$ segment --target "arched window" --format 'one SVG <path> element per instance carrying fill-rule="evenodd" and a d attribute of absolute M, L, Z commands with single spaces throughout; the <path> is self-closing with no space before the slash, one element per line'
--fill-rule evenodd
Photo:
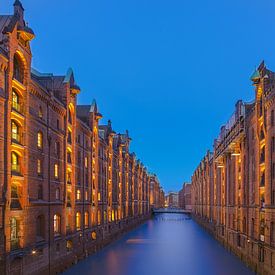
<path fill-rule="evenodd" d="M 20 102 L 20 98 L 17 92 L 13 89 L 12 92 L 12 108 L 18 112 L 22 112 L 22 110 Z"/>
<path fill-rule="evenodd" d="M 44 217 L 43 215 L 39 215 L 36 220 L 36 237 L 39 238 L 44 238 L 45 236 L 45 228 Z"/>
<path fill-rule="evenodd" d="M 60 189 L 58 188 L 56 188 L 55 194 L 55 198 L 56 200 L 60 200 Z"/>
<path fill-rule="evenodd" d="M 84 222 L 85 228 L 88 228 L 89 226 L 89 215 L 88 211 L 86 211 L 84 217 Z"/>
<path fill-rule="evenodd" d="M 43 134 L 40 130 L 37 135 L 37 147 L 40 149 L 44 148 L 43 147 Z"/>
<path fill-rule="evenodd" d="M 24 66 L 22 61 L 18 55 L 19 54 L 15 54 L 14 56 L 13 63 L 13 78 L 17 80 L 22 83 L 23 83 L 24 77 Z"/>
<path fill-rule="evenodd" d="M 11 124 L 12 140 L 16 142 L 20 143 L 20 133 L 19 129 L 20 129 L 18 124 L 13 120 L 12 120 Z"/>
<path fill-rule="evenodd" d="M 20 173 L 20 169 L 19 158 L 18 154 L 14 152 L 12 152 L 11 155 L 11 168 L 12 172 Z"/>
<path fill-rule="evenodd" d="M 54 235 L 60 235 L 61 231 L 61 220 L 60 215 L 56 214 L 54 216 Z"/>
<path fill-rule="evenodd" d="M 81 216 L 80 212 L 77 212 L 76 215 L 76 230 L 80 230 L 81 228 Z"/>

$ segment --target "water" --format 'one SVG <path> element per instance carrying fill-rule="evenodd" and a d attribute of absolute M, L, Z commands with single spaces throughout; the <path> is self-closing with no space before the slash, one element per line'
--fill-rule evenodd
<path fill-rule="evenodd" d="M 187 216 L 182 214 L 158 214 L 154 219 L 150 220 L 136 229 L 124 236 L 119 240 L 104 248 L 96 254 L 89 257 L 79 263 L 68 270 L 65 274 L 116 275 L 217 275 L 249 275 L 254 273 L 247 268 L 238 258 L 227 251 L 215 240 L 197 224 Z"/>

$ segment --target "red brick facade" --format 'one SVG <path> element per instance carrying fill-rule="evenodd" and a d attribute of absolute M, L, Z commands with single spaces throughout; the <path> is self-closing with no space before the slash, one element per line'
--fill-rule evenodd
<path fill-rule="evenodd" d="M 275 274 L 275 268 L 275 114 L 275 74 L 266 68 L 263 62 L 255 72 L 251 78 L 255 87 L 255 100 L 251 103 L 245 103 L 238 101 L 233 115 L 226 125 L 222 127 L 219 137 L 215 140 L 213 153 L 208 152 L 194 173 L 192 179 L 192 203 L 194 217 L 203 224 L 227 247 L 239 256 L 256 271 L 261 274 Z"/>
<path fill-rule="evenodd" d="M 52 273 L 61 271 L 83 257 L 95 251 L 125 231 L 141 222 L 149 216 L 150 177 L 144 165 L 129 151 L 130 139 L 128 132 L 121 134 L 114 132 L 110 122 L 106 125 L 98 125 L 101 117 L 95 100 L 91 105 L 77 105 L 77 95 L 80 91 L 71 69 L 63 76 L 55 76 L 51 74 L 43 74 L 31 69 L 32 56 L 29 42 L 35 37 L 33 32 L 24 22 L 24 10 L 19 0 L 14 3 L 14 15 L 0 17 L 0 158 L 0 274 L 17 274 Z"/>

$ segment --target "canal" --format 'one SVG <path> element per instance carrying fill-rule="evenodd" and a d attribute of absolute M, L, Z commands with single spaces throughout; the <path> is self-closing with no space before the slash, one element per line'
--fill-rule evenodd
<path fill-rule="evenodd" d="M 65 272 L 66 275 L 75 274 L 108 275 L 192 275 L 245 275 L 254 274 L 238 258 L 227 251 L 215 240 L 197 224 L 187 216 L 183 214 L 158 214 L 151 220 L 125 235 L 120 239 L 106 247 L 97 253 L 80 262 Z"/>

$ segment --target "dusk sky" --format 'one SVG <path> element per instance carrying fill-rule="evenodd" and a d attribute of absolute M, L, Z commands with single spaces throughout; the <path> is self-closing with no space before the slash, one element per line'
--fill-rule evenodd
<path fill-rule="evenodd" d="M 184 181 L 189 181 L 194 170 L 208 149 L 212 149 L 213 141 L 219 133 L 220 126 L 233 114 L 235 102 L 239 99 L 246 101 L 253 99 L 254 91 L 249 78 L 256 66 L 264 59 L 269 69 L 275 70 L 275 0 L 202 0 L 198 1 L 172 0 L 42 0 L 22 0 L 26 13 L 26 19 L 36 36 L 32 43 L 33 59 L 33 67 L 42 72 L 51 72 L 58 75 L 65 74 L 69 67 L 73 68 L 76 80 L 81 88 L 78 104 L 90 104 L 95 97 L 103 117 L 102 124 L 111 119 L 115 131 L 124 132 L 127 128 L 132 138 L 131 150 L 143 161 L 148 170 L 157 174 L 165 191 L 179 190 Z M 0 8 L 1 14 L 13 13 L 13 0 L 0 0 Z"/>

